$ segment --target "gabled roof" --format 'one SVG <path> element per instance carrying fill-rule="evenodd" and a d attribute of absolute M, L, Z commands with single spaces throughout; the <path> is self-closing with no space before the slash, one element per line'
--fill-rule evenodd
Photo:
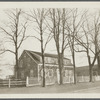
<path fill-rule="evenodd" d="M 39 52 L 34 51 L 24 50 L 33 60 L 35 60 L 36 63 L 41 64 L 41 58 L 42 54 Z M 46 57 L 57 58 L 59 57 L 55 54 L 51 54 L 45 53 L 44 56 Z M 46 64 L 50 64 L 59 65 L 56 63 L 51 63 L 53 62 L 49 63 L 51 62 L 46 62 Z M 72 63 L 68 64 L 64 65 L 66 66 L 72 66 Z M 63 59 L 69 60 L 71 59 L 65 58 Z"/>
<path fill-rule="evenodd" d="M 76 70 L 78 71 L 82 70 L 81 71 L 85 70 L 89 70 L 89 66 L 88 65 L 86 66 L 77 67 Z M 93 69 L 97 69 L 98 67 L 99 66 L 95 65 L 94 64 Z"/>
<path fill-rule="evenodd" d="M 30 54 L 33 58 L 34 54 L 36 54 L 39 56 L 42 56 L 42 53 L 34 51 L 25 50 L 26 52 L 30 53 Z M 58 55 L 57 54 L 53 54 L 45 53 L 44 56 L 47 57 L 58 58 Z M 64 57 L 64 59 L 71 60 L 69 59 Z M 36 59 L 38 59 L 37 57 Z"/>

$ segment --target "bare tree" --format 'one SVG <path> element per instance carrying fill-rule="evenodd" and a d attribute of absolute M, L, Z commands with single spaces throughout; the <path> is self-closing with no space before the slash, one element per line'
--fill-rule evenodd
<path fill-rule="evenodd" d="M 97 11 L 97 15 L 96 13 L 94 17 L 94 21 L 93 25 L 94 31 L 91 35 L 93 44 L 94 44 L 95 48 L 95 53 L 98 53 L 100 51 L 100 10 L 98 13 Z M 100 76 L 100 58 L 99 53 L 97 56 L 97 61 L 98 69 L 98 73 Z"/>
<path fill-rule="evenodd" d="M 69 22 L 67 24 L 66 30 L 68 31 L 69 37 L 68 39 L 70 48 L 72 55 L 74 70 L 74 82 L 76 85 L 76 70 L 75 57 L 75 43 L 76 45 L 75 37 L 77 37 L 77 36 L 80 31 L 82 23 L 83 23 L 84 15 L 86 13 L 84 10 L 82 14 L 80 13 L 79 15 L 78 10 L 77 8 L 73 8 L 75 9 L 71 9 L 71 18 Z"/>
<path fill-rule="evenodd" d="M 49 9 L 49 13 L 50 21 L 52 23 L 48 24 L 49 30 L 53 33 L 53 37 L 55 42 L 58 56 L 58 60 L 59 70 L 60 82 L 58 83 L 63 84 L 63 73 L 64 69 L 63 71 L 64 63 L 63 65 L 64 60 L 63 62 L 64 55 L 64 52 L 67 46 L 68 46 L 68 42 L 67 39 L 68 35 L 66 29 L 66 23 L 69 18 L 69 9 L 65 9 L 65 8 L 60 9 L 56 8 L 57 9 Z"/>
<path fill-rule="evenodd" d="M 27 22 L 25 19 L 23 22 L 23 13 L 21 9 L 16 9 L 18 8 L 14 9 L 10 9 L 6 11 L 6 13 L 8 16 L 9 21 L 7 25 L 5 23 L 5 27 L 0 27 L 1 32 L 5 34 L 6 34 L 7 39 L 6 42 L 10 43 L 12 43 L 10 44 L 14 46 L 14 50 L 9 49 L 9 48 L 4 50 L 5 53 L 7 51 L 14 54 L 15 56 L 15 77 L 18 78 L 18 51 L 21 46 L 21 45 L 26 38 L 26 32 Z"/>
<path fill-rule="evenodd" d="M 92 65 L 91 63 L 91 66 L 92 68 L 90 68 L 90 83 L 92 80 L 92 76 L 93 74 L 92 69 L 93 67 L 96 60 L 97 60 L 98 66 L 98 72 L 100 72 L 100 63 L 99 59 L 100 47 L 100 42 L 99 44 L 100 40 L 99 37 L 100 39 L 100 12 L 96 12 L 98 13 L 94 15 L 93 18 L 93 22 L 92 26 L 90 25 L 92 32 L 90 33 L 91 39 L 92 44 L 93 43 L 94 49 L 94 51 L 92 47 L 92 51 L 94 54 L 94 60 L 92 61 L 94 61 Z"/>
<path fill-rule="evenodd" d="M 92 18 L 89 22 L 90 17 L 89 19 L 86 15 L 85 19 L 86 19 L 83 25 L 82 24 L 83 33 L 84 33 L 83 37 L 79 38 L 81 37 L 77 38 L 75 36 L 75 38 L 79 45 L 83 47 L 83 49 L 82 50 L 78 50 L 78 52 L 86 52 L 88 60 L 89 66 L 89 72 L 90 78 L 90 82 L 92 82 L 93 68 L 94 65 L 96 60 L 97 59 L 100 52 L 100 49 L 98 48 L 99 46 L 99 17 L 95 18 L 97 19 L 94 18 L 94 21 Z"/>
<path fill-rule="evenodd" d="M 39 38 L 38 35 L 34 36 L 33 35 L 29 37 L 31 37 L 36 38 L 38 41 L 39 39 L 39 41 L 41 45 L 42 60 L 42 64 L 43 74 L 43 85 L 41 86 L 45 87 L 45 61 L 44 56 L 45 58 L 45 52 L 47 45 L 52 38 L 51 33 L 50 31 L 50 34 L 47 30 L 47 26 L 46 21 L 48 13 L 48 9 L 42 9 L 44 8 L 40 9 L 33 9 L 31 12 L 30 10 L 31 14 L 27 14 L 32 18 L 31 22 L 32 20 L 34 25 L 35 24 L 34 28 L 35 26 L 34 30 L 38 33 L 36 34 L 39 34 Z"/>

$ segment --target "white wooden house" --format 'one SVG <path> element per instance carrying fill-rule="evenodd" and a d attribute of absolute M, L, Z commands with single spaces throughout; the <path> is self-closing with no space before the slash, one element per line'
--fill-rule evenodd
<path fill-rule="evenodd" d="M 43 78 L 41 77 L 43 76 L 42 63 L 41 53 L 39 52 L 24 50 L 22 54 L 19 59 L 19 64 L 18 77 L 21 79 L 26 79 L 26 77 L 32 78 L 36 81 L 33 82 L 40 83 L 41 85 L 42 81 Z M 45 71 L 46 77 L 45 75 L 46 80 L 46 84 L 59 84 L 59 75 L 58 60 L 58 56 L 54 54 L 49 54 L 45 53 Z M 70 59 L 66 58 L 64 58 L 64 66 L 63 79 L 63 83 L 68 83 L 73 82 L 73 66 Z"/>

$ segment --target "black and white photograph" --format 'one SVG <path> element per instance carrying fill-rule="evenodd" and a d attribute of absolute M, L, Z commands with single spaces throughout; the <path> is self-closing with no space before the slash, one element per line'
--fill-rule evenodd
<path fill-rule="evenodd" d="M 70 2 L 8 2 L 0 2 L 0 61 L 0 94 L 2 98 L 6 93 L 8 96 L 17 94 L 17 98 L 21 96 L 19 95 L 23 95 L 23 97 L 27 97 L 34 96 L 42 95 L 43 98 L 47 97 L 46 95 L 50 95 L 48 97 L 53 97 L 53 94 L 56 94 L 55 98 L 63 97 L 67 97 L 69 94 L 72 99 L 77 95 L 77 96 L 84 98 L 89 94 L 89 97 L 95 97 L 95 94 L 99 96 L 100 90 L 100 2 Z"/>

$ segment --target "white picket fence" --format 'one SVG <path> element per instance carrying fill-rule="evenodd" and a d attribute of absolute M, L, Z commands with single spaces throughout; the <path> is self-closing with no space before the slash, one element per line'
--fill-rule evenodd
<path fill-rule="evenodd" d="M 37 78 L 29 77 L 27 77 L 26 80 L 26 87 L 33 86 L 37 86 L 42 85 L 42 80 L 40 81 L 39 82 Z M 89 76 L 77 76 L 76 79 L 77 77 L 77 82 L 89 82 Z M 64 77 L 63 81 L 64 85 L 66 83 L 73 83 L 74 81 L 74 77 Z M 51 78 L 52 79 L 48 79 L 48 81 L 46 78 L 46 85 L 51 85 L 56 84 L 55 80 Z M 100 76 L 93 76 L 93 81 L 100 81 Z"/>
<path fill-rule="evenodd" d="M 38 78 L 31 77 L 27 77 L 26 80 L 26 87 L 31 86 L 43 85 L 42 84 L 43 80 L 41 79 L 42 80 L 38 80 Z M 47 78 L 49 79 L 45 79 L 45 84 L 47 85 L 51 85 L 55 84 L 55 79 L 53 78 Z"/>
<path fill-rule="evenodd" d="M 89 76 L 77 76 L 77 82 L 89 82 L 89 78 L 90 80 Z M 100 81 L 100 76 L 92 76 L 93 81 Z"/>
<path fill-rule="evenodd" d="M 26 85 L 26 81 L 25 80 L 13 79 L 7 79 L 5 80 L 0 80 L 0 87 L 10 87 L 8 88 L 12 87 L 25 86 Z"/>

